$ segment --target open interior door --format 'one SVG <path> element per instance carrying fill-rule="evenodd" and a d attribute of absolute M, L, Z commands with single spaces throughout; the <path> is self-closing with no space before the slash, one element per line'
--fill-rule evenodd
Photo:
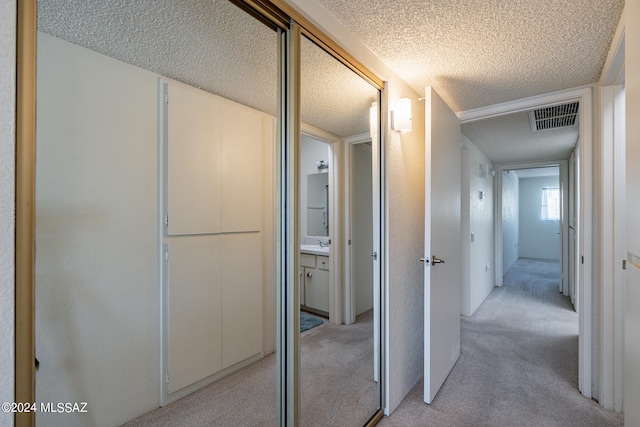
<path fill-rule="evenodd" d="M 461 263 L 460 206 L 461 202 L 460 175 L 460 123 L 458 118 L 436 92 L 428 86 L 425 93 L 425 216 L 424 295 L 424 401 L 430 404 L 460 355 L 460 313 Z"/>
<path fill-rule="evenodd" d="M 640 86 L 637 79 L 628 78 L 626 84 L 626 124 L 626 193 L 625 197 L 626 211 L 625 229 L 626 255 L 624 325 L 624 372 L 623 411 L 625 416 L 624 425 L 629 426 L 640 426 L 640 420 L 640 334 L 640 178 L 640 125 L 637 119 L 640 108 Z M 628 42 L 626 51 L 625 68 L 626 77 L 637 76 L 640 69 L 640 46 Z M 640 35 L 639 31 L 635 28 L 626 30 L 625 38 L 633 40 L 631 31 L 634 31 L 633 36 Z M 635 11 L 640 12 L 640 7 L 634 5 Z M 626 16 L 636 16 L 630 13 Z"/>

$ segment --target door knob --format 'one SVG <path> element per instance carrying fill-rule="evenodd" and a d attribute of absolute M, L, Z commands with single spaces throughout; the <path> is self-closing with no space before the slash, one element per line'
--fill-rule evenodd
<path fill-rule="evenodd" d="M 312 274 L 311 272 L 307 272 L 306 275 L 306 277 L 311 278 L 312 278 Z"/>
<path fill-rule="evenodd" d="M 438 258 L 434 255 L 432 255 L 431 260 L 431 265 L 442 264 L 446 263 L 445 262 L 444 260 Z"/>

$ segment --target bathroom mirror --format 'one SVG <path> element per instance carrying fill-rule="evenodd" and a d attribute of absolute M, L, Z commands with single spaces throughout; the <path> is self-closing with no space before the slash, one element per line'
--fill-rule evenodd
<path fill-rule="evenodd" d="M 307 235 L 312 236 L 329 236 L 329 186 L 327 173 L 307 174 Z"/>

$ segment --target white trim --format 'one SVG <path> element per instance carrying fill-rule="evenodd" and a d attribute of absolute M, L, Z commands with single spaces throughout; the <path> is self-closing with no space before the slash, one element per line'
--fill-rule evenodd
<path fill-rule="evenodd" d="M 495 259 L 495 276 L 496 286 L 503 286 L 503 246 L 502 223 L 502 175 L 504 171 L 511 170 L 531 169 L 534 168 L 558 166 L 560 169 L 558 178 L 562 189 L 563 205 L 561 224 L 562 228 L 561 241 L 561 265 L 559 291 L 568 296 L 568 287 L 567 283 L 568 275 L 568 264 L 572 261 L 568 259 L 568 243 L 566 237 L 568 234 L 568 226 L 569 222 L 567 206 L 568 206 L 568 164 L 567 160 L 556 160 L 558 161 L 538 162 L 526 162 L 502 164 L 496 165 L 496 181 L 494 189 L 494 203 L 495 213 L 494 217 Z"/>
<path fill-rule="evenodd" d="M 312 137 L 328 144 L 331 158 L 329 164 L 329 198 L 330 202 L 329 213 L 329 239 L 331 243 L 331 255 L 329 259 L 330 282 L 329 287 L 329 322 L 338 325 L 343 324 L 343 298 L 344 294 L 342 270 L 343 262 L 343 243 L 344 237 L 342 232 L 343 222 L 342 216 L 343 202 L 341 195 L 341 190 L 343 181 L 342 170 L 343 155 L 341 147 L 341 138 L 333 134 L 301 122 L 301 134 Z"/>
<path fill-rule="evenodd" d="M 484 107 L 463 111 L 456 113 L 462 124 L 493 117 L 525 111 L 535 108 L 560 104 L 569 101 L 580 100 L 584 97 L 584 93 L 592 90 L 593 84 L 581 87 L 534 96 Z"/>
<path fill-rule="evenodd" d="M 476 109 L 456 113 L 463 124 L 483 119 L 571 101 L 580 101 L 579 117 L 580 175 L 578 180 L 580 185 L 577 228 L 580 241 L 579 251 L 584 260 L 579 273 L 578 294 L 577 304 L 579 316 L 579 389 L 585 397 L 591 398 L 593 382 L 592 373 L 592 348 L 593 344 L 592 305 L 593 287 L 592 283 L 593 265 L 592 249 L 593 241 L 593 161 L 593 85 L 536 96 Z M 496 241 L 496 285 L 502 285 L 501 273 L 502 269 L 502 241 L 497 236 L 502 233 L 501 221 L 497 221 L 498 216 L 501 215 L 501 194 L 496 190 Z M 496 185 L 501 185 L 501 171 L 497 165 L 499 174 Z"/>
<path fill-rule="evenodd" d="M 343 147 L 344 165 L 343 179 L 344 189 L 344 229 L 343 250 L 345 255 L 343 268 L 344 292 L 344 313 L 343 322 L 348 325 L 355 322 L 356 312 L 355 288 L 353 284 L 352 257 L 352 246 L 348 243 L 351 239 L 353 218 L 352 217 L 353 203 L 351 191 L 351 187 L 353 179 L 352 160 L 352 152 L 355 144 L 370 142 L 372 139 L 369 132 L 345 138 Z"/>
<path fill-rule="evenodd" d="M 581 152 L 580 161 L 580 201 L 578 209 L 578 234 L 580 238 L 580 245 L 579 250 L 581 254 L 582 268 L 579 274 L 578 292 L 579 332 L 579 390 L 588 398 L 592 397 L 592 348 L 593 344 L 592 337 L 592 299 L 593 287 L 592 283 L 593 265 L 593 218 L 592 214 L 593 202 L 593 108 L 591 87 L 584 90 L 583 95 L 580 100 L 579 137 L 579 143 Z"/>
<path fill-rule="evenodd" d="M 625 42 L 625 13 L 624 9 L 619 22 L 609 51 L 603 69 L 599 83 L 604 86 L 609 85 L 619 84 L 624 81 Z"/>
<path fill-rule="evenodd" d="M 614 99 L 616 112 L 614 119 L 614 190 L 614 247 L 613 258 L 615 264 L 626 258 L 626 129 L 626 113 L 625 109 L 626 97 L 623 86 L 616 86 L 616 92 Z M 615 354 L 614 361 L 615 365 L 613 373 L 614 377 L 614 410 L 620 413 L 623 409 L 623 385 L 624 347 L 624 310 L 625 304 L 624 300 L 626 279 L 625 272 L 618 263 L 618 267 L 614 272 L 614 332 Z"/>
<path fill-rule="evenodd" d="M 625 104 L 624 100 L 625 26 L 625 15 L 623 11 L 600 78 L 600 109 L 601 139 L 599 157 L 601 174 L 599 207 L 601 218 L 600 236 L 601 240 L 599 256 L 601 264 L 599 279 L 601 286 L 599 306 L 600 318 L 598 325 L 600 331 L 599 364 L 598 374 L 599 384 L 599 402 L 606 409 L 621 411 L 623 399 L 623 351 L 624 303 L 623 299 L 625 278 L 621 263 L 625 256 L 625 190 L 626 186 L 625 167 Z"/>

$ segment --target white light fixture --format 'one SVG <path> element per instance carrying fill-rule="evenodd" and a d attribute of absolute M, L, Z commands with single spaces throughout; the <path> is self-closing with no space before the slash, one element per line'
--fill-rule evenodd
<path fill-rule="evenodd" d="M 370 127 L 369 132 L 370 130 L 370 136 L 372 139 L 377 138 L 378 132 L 378 107 L 377 102 L 373 102 L 370 108 L 370 112 L 369 121 Z"/>
<path fill-rule="evenodd" d="M 401 98 L 394 103 L 394 107 L 392 111 L 392 129 L 399 132 L 411 132 L 411 99 L 407 98 Z"/>

